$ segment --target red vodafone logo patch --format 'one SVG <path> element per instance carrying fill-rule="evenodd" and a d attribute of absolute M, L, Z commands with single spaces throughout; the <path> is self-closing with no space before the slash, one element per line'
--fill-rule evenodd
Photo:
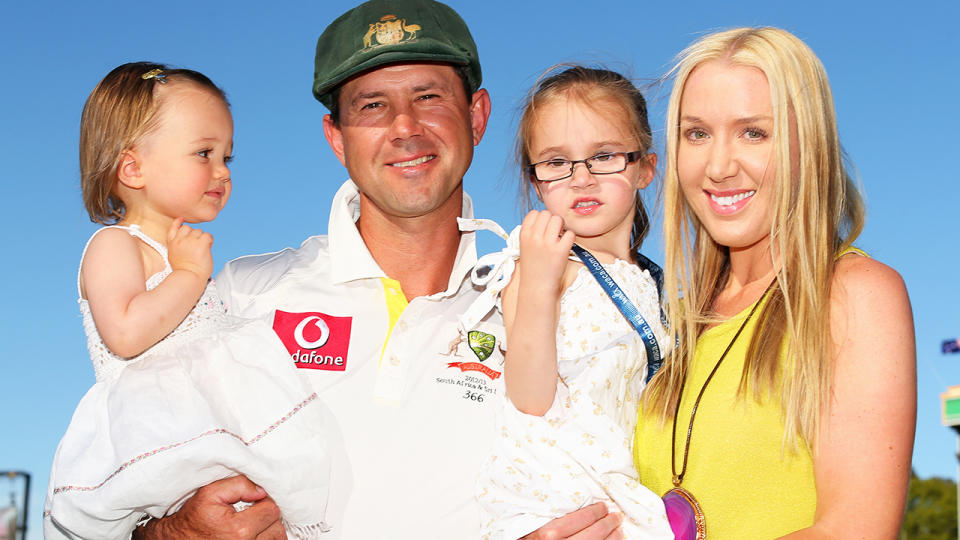
<path fill-rule="evenodd" d="M 274 330 L 286 348 L 298 368 L 337 371 L 345 371 L 346 367 L 352 321 L 352 317 L 337 317 L 318 312 L 292 313 L 276 310 L 273 325 Z"/>

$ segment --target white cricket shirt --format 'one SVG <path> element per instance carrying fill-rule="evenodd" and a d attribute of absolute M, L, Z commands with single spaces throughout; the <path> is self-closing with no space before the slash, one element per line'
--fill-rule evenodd
<path fill-rule="evenodd" d="M 494 434 L 494 399 L 503 396 L 503 324 L 496 309 L 466 336 L 458 327 L 458 317 L 481 292 L 468 277 L 477 259 L 474 233 L 463 232 L 447 291 L 407 302 L 398 282 L 387 277 L 370 255 L 356 227 L 360 197 L 354 182 L 348 180 L 334 196 L 327 235 L 309 237 L 299 248 L 236 259 L 227 264 L 215 281 L 232 315 L 263 319 L 270 323 L 303 374 L 308 376 L 326 407 L 332 458 L 331 487 L 326 522 L 334 528 L 325 539 L 467 539 L 479 537 L 479 512 L 474 493 L 477 474 L 488 457 Z M 472 201 L 464 194 L 463 217 L 472 217 Z"/>

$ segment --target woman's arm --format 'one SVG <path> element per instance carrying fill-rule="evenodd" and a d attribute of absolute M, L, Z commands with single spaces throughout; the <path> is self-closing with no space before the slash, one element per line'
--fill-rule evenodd
<path fill-rule="evenodd" d="M 508 348 L 505 359 L 505 384 L 508 397 L 517 409 L 527 414 L 544 415 L 551 406 L 555 395 L 557 380 L 556 335 L 559 299 L 563 289 L 563 280 L 569 252 L 574 240 L 574 233 L 563 230 L 563 219 L 548 212 L 531 211 L 523 220 L 520 235 L 520 260 L 510 283 L 503 291 L 502 301 Z"/>
<path fill-rule="evenodd" d="M 147 270 L 144 258 L 156 256 L 154 250 L 121 229 L 107 229 L 97 234 L 90 243 L 81 266 L 81 286 L 99 333 L 107 347 L 120 357 L 133 357 L 164 338 L 186 317 L 201 295 L 212 270 L 211 235 L 189 227 L 177 220 L 172 224 L 167 237 L 168 255 L 173 272 L 158 286 L 150 291 L 145 290 Z"/>
<path fill-rule="evenodd" d="M 814 526 L 783 537 L 792 540 L 820 538 L 867 539 L 897 538 L 904 512 L 915 431 L 917 398 L 915 338 L 911 307 L 903 280 L 893 269 L 866 257 L 848 255 L 838 262 L 831 299 L 831 330 L 835 346 L 833 390 L 827 409 L 821 419 L 820 439 L 814 455 L 814 468 L 817 490 L 817 509 Z"/>

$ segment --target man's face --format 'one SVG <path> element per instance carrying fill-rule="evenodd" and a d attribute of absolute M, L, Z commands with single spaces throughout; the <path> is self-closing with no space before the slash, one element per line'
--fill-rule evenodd
<path fill-rule="evenodd" d="M 465 96 L 462 82 L 452 66 L 441 64 L 395 64 L 373 70 L 351 79 L 342 86 L 339 99 L 340 125 L 335 127 L 329 115 L 324 117 L 324 132 L 333 150 L 359 188 L 365 201 L 373 204 L 379 212 L 391 217 L 417 217 L 427 215 L 441 209 L 460 211 L 463 176 L 472 161 L 473 148 L 482 138 L 490 108 L 490 102 L 485 90 L 480 90 L 471 97 Z"/>

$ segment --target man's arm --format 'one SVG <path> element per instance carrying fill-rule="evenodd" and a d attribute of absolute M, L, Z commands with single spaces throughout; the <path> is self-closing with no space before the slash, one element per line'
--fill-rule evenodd
<path fill-rule="evenodd" d="M 278 507 L 262 488 L 256 485 L 244 476 L 236 476 L 214 482 L 199 489 L 175 514 L 159 519 L 153 519 L 133 532 L 133 540 L 154 540 L 175 538 L 196 539 L 282 540 L 286 538 Z M 235 510 L 233 504 L 242 501 L 255 503 L 240 513 Z"/>

